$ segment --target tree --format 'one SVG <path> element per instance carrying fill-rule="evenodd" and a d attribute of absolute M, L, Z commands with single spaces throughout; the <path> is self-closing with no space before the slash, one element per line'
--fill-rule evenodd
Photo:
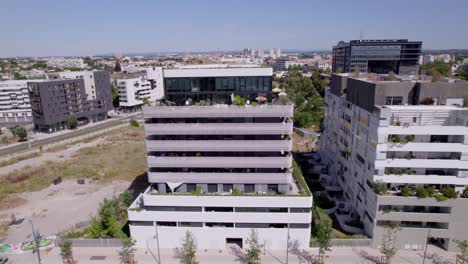
<path fill-rule="evenodd" d="M 72 246 L 72 242 L 68 239 L 62 239 L 61 243 L 59 245 L 60 249 L 60 253 L 64 264 L 74 264 L 75 262 L 73 257 Z"/>
<path fill-rule="evenodd" d="M 135 240 L 134 240 L 130 238 L 127 238 L 122 241 L 122 248 L 118 253 L 122 264 L 136 264 L 135 257 L 136 248 L 134 247 L 135 245 Z"/>
<path fill-rule="evenodd" d="M 258 239 L 258 234 L 256 230 L 252 229 L 248 239 L 247 238 L 247 243 L 249 246 L 247 250 L 247 256 L 248 264 L 260 264 L 261 262 L 262 246 L 259 242 Z"/>
<path fill-rule="evenodd" d="M 139 125 L 138 121 L 134 120 L 136 119 L 131 119 L 130 121 L 130 125 L 133 127 L 137 127 L 135 128 L 139 127 Z"/>
<path fill-rule="evenodd" d="M 194 264 L 198 263 L 196 260 L 197 243 L 192 232 L 188 231 L 187 231 L 184 239 L 182 242 L 182 247 L 181 251 L 182 255 L 182 260 L 184 264 Z"/>
<path fill-rule="evenodd" d="M 67 126 L 71 129 L 75 129 L 78 125 L 78 121 L 75 115 L 71 114 L 73 115 L 69 115 L 67 119 Z"/>
<path fill-rule="evenodd" d="M 385 259 L 386 263 L 390 263 L 392 258 L 396 255 L 397 251 L 397 249 L 395 245 L 395 236 L 397 231 L 399 231 L 397 228 L 393 227 L 388 227 L 386 228 L 386 232 L 382 238 L 382 242 L 380 246 L 380 251 L 385 257 Z"/>
<path fill-rule="evenodd" d="M 463 263 L 468 263 L 468 241 L 466 240 L 461 241 L 457 240 L 455 240 L 453 241 L 457 244 L 457 248 L 458 246 L 460 252 L 459 253 L 457 256 L 457 258 L 464 262 L 460 262 Z"/>
<path fill-rule="evenodd" d="M 332 228 L 332 224 L 328 219 L 324 219 L 316 224 L 316 233 L 315 233 L 319 248 L 319 256 L 325 255 L 326 251 L 330 251 L 330 242 L 332 237 L 332 233 L 333 229 Z"/>
<path fill-rule="evenodd" d="M 27 132 L 25 128 L 23 127 L 18 127 L 13 130 L 13 134 L 18 137 L 19 137 L 19 141 L 27 141 Z"/>
<path fill-rule="evenodd" d="M 353 77 L 358 78 L 360 77 L 360 69 L 359 65 L 354 65 L 353 68 Z"/>
<path fill-rule="evenodd" d="M 150 102 L 148 98 L 146 97 L 142 99 L 144 105 L 149 106 L 150 106 Z"/>
<path fill-rule="evenodd" d="M 118 107 L 119 105 L 119 98 L 117 84 L 115 80 L 111 85 L 112 101 L 114 107 Z"/>

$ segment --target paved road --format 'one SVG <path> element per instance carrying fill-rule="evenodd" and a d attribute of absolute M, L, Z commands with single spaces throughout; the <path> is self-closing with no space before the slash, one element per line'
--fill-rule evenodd
<path fill-rule="evenodd" d="M 103 128 L 109 127 L 110 124 L 117 124 L 129 120 L 133 118 L 137 118 L 141 117 L 141 113 L 136 115 L 126 116 L 124 117 L 112 119 L 109 121 L 95 124 L 75 130 L 66 132 L 58 135 L 52 135 L 42 139 L 38 139 L 22 143 L 16 144 L 9 146 L 5 146 L 0 148 L 0 156 L 7 155 L 14 152 L 22 151 L 36 147 L 36 146 L 48 144 L 67 138 L 72 137 L 75 135 L 81 135 L 87 131 Z"/>

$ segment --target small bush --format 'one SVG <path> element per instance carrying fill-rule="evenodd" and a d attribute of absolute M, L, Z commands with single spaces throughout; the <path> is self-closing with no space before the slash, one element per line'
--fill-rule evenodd
<path fill-rule="evenodd" d="M 441 189 L 442 196 L 443 194 L 445 197 L 453 199 L 458 198 L 458 192 L 453 188 L 447 187 L 449 188 L 445 188 Z"/>
<path fill-rule="evenodd" d="M 372 188 L 376 194 L 381 195 L 386 193 L 387 191 L 387 184 L 385 182 L 381 181 L 374 181 L 372 184 Z"/>
<path fill-rule="evenodd" d="M 434 187 L 430 186 L 431 187 L 426 187 L 425 189 L 429 197 L 433 197 L 436 193 Z"/>
<path fill-rule="evenodd" d="M 465 188 L 463 192 L 463 194 L 464 198 L 468 198 L 468 186 L 466 187 Z"/>
<path fill-rule="evenodd" d="M 244 106 L 246 103 L 246 99 L 238 95 L 237 94 L 234 98 L 233 103 L 235 105 Z"/>
<path fill-rule="evenodd" d="M 242 193 L 239 189 L 235 188 L 232 190 L 232 195 L 235 196 L 241 196 L 242 194 Z"/>
<path fill-rule="evenodd" d="M 448 199 L 448 198 L 440 194 L 436 194 L 434 197 L 439 201 L 444 201 Z"/>
<path fill-rule="evenodd" d="M 197 187 L 196 190 L 191 192 L 192 195 L 202 195 L 203 193 L 203 191 L 201 187 Z"/>
<path fill-rule="evenodd" d="M 130 121 L 130 125 L 133 127 L 139 127 L 139 125 L 138 121 L 134 120 L 136 119 L 131 119 Z"/>
<path fill-rule="evenodd" d="M 418 187 L 415 189 L 415 193 L 418 198 L 428 198 L 429 196 L 429 195 L 426 188 L 422 187 Z"/>
<path fill-rule="evenodd" d="M 401 191 L 401 195 L 406 197 L 413 196 L 414 194 L 414 192 L 412 188 L 408 186 L 404 186 Z"/>

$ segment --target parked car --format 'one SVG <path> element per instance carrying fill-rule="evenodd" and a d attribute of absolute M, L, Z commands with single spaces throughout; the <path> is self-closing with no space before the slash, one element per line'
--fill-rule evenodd
<path fill-rule="evenodd" d="M 0 264 L 6 264 L 8 260 L 8 259 L 9 258 L 5 257 L 0 256 Z"/>

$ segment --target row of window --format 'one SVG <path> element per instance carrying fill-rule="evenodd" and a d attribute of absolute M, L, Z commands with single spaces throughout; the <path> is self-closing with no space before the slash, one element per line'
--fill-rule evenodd
<path fill-rule="evenodd" d="M 288 228 L 288 223 L 238 223 L 216 222 L 179 222 L 163 221 L 159 221 L 155 223 L 157 226 L 168 227 L 208 227 L 213 228 L 217 227 L 226 228 Z M 145 221 L 133 221 L 129 224 L 132 226 L 153 226 L 155 222 Z M 289 224 L 289 228 L 296 229 L 306 229 L 311 226 L 308 224 L 293 224 Z"/>
<path fill-rule="evenodd" d="M 294 213 L 310 213 L 310 208 L 298 208 L 276 207 L 209 207 L 211 206 L 204 207 L 182 206 L 145 206 L 146 211 L 180 212 L 227 212 L 250 213 L 289 213 L 287 212 Z"/>
<path fill-rule="evenodd" d="M 186 92 L 223 91 L 253 91 L 251 92 L 260 91 L 269 92 L 272 88 L 272 77 L 257 76 L 259 77 L 217 77 L 195 78 L 165 78 L 165 86 L 168 92 Z"/>

